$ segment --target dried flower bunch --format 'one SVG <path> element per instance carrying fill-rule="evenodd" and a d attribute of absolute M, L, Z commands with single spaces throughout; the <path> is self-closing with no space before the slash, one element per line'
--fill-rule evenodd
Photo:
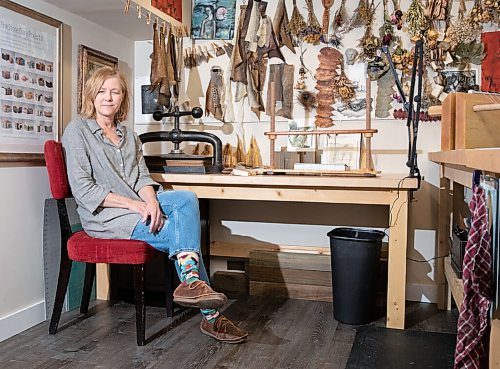
<path fill-rule="evenodd" d="M 340 45 L 340 42 L 343 36 L 350 31 L 359 26 L 354 26 L 357 21 L 357 17 L 355 13 L 351 18 L 348 14 L 346 8 L 346 0 L 342 0 L 339 8 L 336 12 L 334 18 L 332 28 L 333 36 L 331 37 L 336 40 L 338 45 Z M 333 46 L 337 46 L 334 43 L 330 42 Z"/>
<path fill-rule="evenodd" d="M 335 79 L 335 97 L 339 98 L 342 102 L 342 103 L 346 104 L 350 102 L 355 96 L 355 91 L 354 86 L 351 80 L 345 74 L 343 69 L 339 77 Z"/>
<path fill-rule="evenodd" d="M 498 23 L 498 13 L 500 9 L 500 1 L 487 0 L 485 1 L 479 0 L 475 0 L 474 5 L 471 11 L 470 18 L 475 22 L 483 23 L 487 23 L 492 22 L 496 18 Z"/>
<path fill-rule="evenodd" d="M 411 38 L 412 42 L 415 42 L 422 37 L 422 31 L 426 28 L 427 22 L 426 16 L 420 0 L 412 0 L 412 1 L 406 15 L 406 20 L 408 27 L 408 33 L 412 36 Z"/>
<path fill-rule="evenodd" d="M 446 31 L 446 36 L 444 41 L 449 45 L 449 49 L 453 50 L 461 43 L 470 43 L 475 41 L 479 38 L 482 31 L 482 24 L 478 22 L 474 22 L 473 17 L 465 15 L 466 11 L 465 0 L 460 0 L 460 5 L 458 13 L 458 21 L 454 24 L 450 24 Z"/>
<path fill-rule="evenodd" d="M 452 66 L 462 70 L 468 68 L 470 64 L 474 64 L 479 65 L 481 64 L 486 55 L 484 51 L 484 47 L 483 43 L 479 41 L 480 42 L 465 43 L 461 43 L 455 48 L 453 57 L 454 59 Z"/>
<path fill-rule="evenodd" d="M 405 74 L 409 73 L 410 69 L 412 68 L 413 60 L 413 55 L 411 51 L 400 47 L 401 46 L 398 46 L 393 53 L 392 56 L 393 61 L 395 68 L 401 71 Z"/>
<path fill-rule="evenodd" d="M 380 45 L 380 39 L 373 34 L 371 26 L 367 26 L 364 36 L 359 40 L 358 48 L 359 47 L 363 50 L 359 56 L 359 60 L 364 61 L 372 59 L 376 56 L 377 51 Z"/>
<path fill-rule="evenodd" d="M 399 2 L 396 0 L 392 0 L 394 9 L 394 11 L 391 15 L 389 21 L 399 30 L 401 30 L 403 25 L 403 13 L 400 8 Z"/>
<path fill-rule="evenodd" d="M 384 22 L 379 31 L 381 36 L 382 44 L 388 46 L 392 44 L 394 40 L 394 27 L 395 23 L 392 21 L 392 17 L 394 17 L 394 13 L 391 17 L 388 14 L 388 9 L 387 4 L 388 0 L 384 0 L 383 2 Z M 395 8 L 398 4 L 393 0 Z"/>
<path fill-rule="evenodd" d="M 347 12 L 346 5 L 346 0 L 342 0 L 339 8 L 336 12 L 334 16 L 333 22 L 333 26 L 332 26 L 334 35 L 335 34 L 337 34 L 338 30 L 345 25 L 345 23 L 349 20 L 349 16 Z"/>
<path fill-rule="evenodd" d="M 488 12 L 488 13 L 491 18 L 491 22 L 498 24 L 496 25 L 500 25 L 500 0 L 484 0 L 483 5 L 483 10 Z"/>
<path fill-rule="evenodd" d="M 374 13 L 376 8 L 373 0 L 370 4 L 368 0 L 359 0 L 358 7 L 354 11 L 353 19 L 351 22 L 351 27 L 356 28 L 371 25 L 373 20 Z"/>
<path fill-rule="evenodd" d="M 299 11 L 296 2 L 296 0 L 293 0 L 293 8 L 290 20 L 287 26 L 287 31 L 293 36 L 297 39 L 301 39 L 302 32 L 305 27 L 307 26 L 304 18 L 300 12 Z"/>
<path fill-rule="evenodd" d="M 306 0 L 306 4 L 308 12 L 308 20 L 307 24 L 301 31 L 301 36 L 303 41 L 309 43 L 316 45 L 320 42 L 322 32 L 322 28 L 315 14 L 313 4 L 313 0 Z"/>

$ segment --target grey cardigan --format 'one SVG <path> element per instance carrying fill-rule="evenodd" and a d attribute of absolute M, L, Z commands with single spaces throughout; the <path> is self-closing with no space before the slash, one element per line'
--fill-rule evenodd
<path fill-rule="evenodd" d="M 64 132 L 62 141 L 65 152 L 69 183 L 74 197 L 78 206 L 77 208 L 83 228 L 91 236 L 99 238 L 114 238 L 129 239 L 141 216 L 127 209 L 100 206 L 110 192 L 136 200 L 141 200 L 138 194 L 139 190 L 145 186 L 150 185 L 158 189 L 160 185 L 151 179 L 142 154 L 142 145 L 136 133 L 118 122 L 116 132 L 120 139 L 119 145 L 115 146 L 112 142 L 103 135 L 103 131 L 94 119 L 78 119 L 69 123 Z"/>

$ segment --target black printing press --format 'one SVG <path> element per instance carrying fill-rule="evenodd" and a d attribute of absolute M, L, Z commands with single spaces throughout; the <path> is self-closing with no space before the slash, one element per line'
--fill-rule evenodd
<path fill-rule="evenodd" d="M 222 162 L 222 142 L 216 135 L 205 132 L 182 131 L 179 127 L 179 121 L 181 116 L 192 116 L 199 119 L 203 114 L 203 110 L 197 106 L 190 111 L 180 112 L 178 106 L 171 112 L 163 112 L 158 110 L 153 113 L 153 119 L 159 121 L 166 117 L 174 117 L 174 128 L 170 131 L 161 131 L 144 133 L 139 136 L 143 144 L 150 142 L 165 141 L 169 141 L 174 143 L 174 148 L 168 155 L 144 156 L 145 160 L 150 172 L 163 173 L 192 173 L 201 174 L 222 172 L 223 167 Z M 179 144 L 185 141 L 211 143 L 213 150 L 213 156 L 209 157 L 202 155 L 194 155 L 186 154 L 179 148 Z"/>

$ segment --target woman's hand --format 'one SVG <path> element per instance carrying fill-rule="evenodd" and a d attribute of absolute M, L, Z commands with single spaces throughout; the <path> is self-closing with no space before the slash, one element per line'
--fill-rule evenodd
<path fill-rule="evenodd" d="M 160 231 L 163 226 L 166 216 L 162 212 L 159 205 L 154 188 L 151 186 L 144 186 L 138 193 L 142 200 L 143 199 L 146 205 L 148 214 L 150 217 L 151 222 L 150 225 L 150 232 L 153 233 Z"/>
<path fill-rule="evenodd" d="M 132 200 L 130 200 L 128 205 L 128 209 L 132 211 L 141 215 L 142 216 L 141 220 L 143 223 L 146 222 L 149 216 L 148 208 L 146 203 L 142 201 Z"/>
<path fill-rule="evenodd" d="M 150 217 L 150 233 L 155 233 L 160 231 L 164 224 L 164 220 L 165 218 L 160 208 L 158 201 L 151 201 L 146 203 L 146 205 L 147 211 Z"/>

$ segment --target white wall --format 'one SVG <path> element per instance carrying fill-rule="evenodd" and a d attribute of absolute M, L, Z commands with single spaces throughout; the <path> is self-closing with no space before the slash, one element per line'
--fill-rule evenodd
<path fill-rule="evenodd" d="M 42 245 L 43 213 L 44 198 L 51 197 L 45 167 L 35 167 L 0 164 L 0 173 L 1 213 L 0 232 L 2 240 L 0 244 L 0 341 L 9 337 L 45 319 Z M 72 116 L 76 118 L 76 95 L 78 59 L 78 45 L 82 44 L 117 57 L 121 68 L 131 81 L 134 67 L 134 42 L 109 31 L 104 28 L 38 0 L 19 0 L 18 3 L 70 25 L 72 44 L 71 60 L 64 60 L 64 68 L 71 68 L 71 106 Z M 128 121 L 132 123 L 133 111 Z"/>
<path fill-rule="evenodd" d="M 256 242 L 290 244 L 304 244 L 314 246 L 329 246 L 329 240 L 326 234 L 334 225 L 376 227 L 383 230 L 386 226 L 387 210 L 383 207 L 373 207 L 368 210 L 353 206 L 336 206 L 293 204 L 281 204 L 266 208 L 265 215 L 262 210 L 267 204 L 239 201 L 214 201 L 211 206 L 212 240 L 239 242 Z M 410 211 L 410 217 L 408 257 L 419 260 L 430 259 L 436 256 L 437 244 L 437 201 L 439 178 L 439 166 L 427 160 L 427 153 L 440 150 L 440 122 L 421 122 L 418 141 L 419 157 L 419 167 L 424 180 Z M 245 134 L 245 145 L 255 135 L 265 164 L 269 164 L 269 142 L 263 133 L 270 130 L 269 117 L 262 113 L 260 123 L 245 103 L 244 125 L 233 124 L 234 132 L 228 135 L 221 132 L 222 123 L 205 117 L 197 121 L 198 125 L 185 125 L 183 129 L 202 129 L 218 135 L 224 144 L 228 142 L 236 146 L 236 133 Z M 407 278 L 407 300 L 436 302 L 437 294 L 434 271 L 435 262 L 419 263 L 408 261 Z M 406 151 L 408 142 L 406 121 L 390 119 L 372 119 L 372 127 L 379 130 L 372 140 L 372 148 Z M 143 60 L 152 52 L 152 42 L 138 42 L 136 48 L 135 90 L 138 97 L 141 84 L 149 84 L 149 65 L 139 65 L 138 61 Z M 405 154 L 374 155 L 375 168 L 385 173 L 408 173 Z M 149 115 L 141 115 L 140 102 L 136 100 L 135 126 L 138 133 L 155 130 L 171 130 L 171 123 L 155 123 Z M 208 85 L 211 65 L 219 65 L 227 73 L 229 57 L 224 55 L 201 65 L 198 69 L 204 92 Z M 324 45 L 315 46 L 304 44 L 306 65 L 313 73 L 318 66 L 317 53 Z M 342 53 L 349 47 L 356 47 L 364 31 L 356 28 L 343 39 Z M 295 81 L 298 77 L 299 62 L 299 48 L 294 55 L 285 46 L 282 50 L 288 64 L 295 64 Z M 364 120 L 356 121 L 335 121 L 337 129 L 364 128 Z M 173 148 L 169 143 L 146 146 L 147 153 L 168 152 Z M 304 110 L 296 103 L 294 109 L 294 119 L 307 119 Z M 321 0 L 313 0 L 315 12 L 320 23 L 323 10 Z M 382 4 L 377 8 L 375 25 L 373 29 L 377 31 L 382 22 Z M 287 130 L 287 122 L 278 116 L 276 130 Z M 274 17 L 276 2 L 268 1 L 267 15 Z M 299 0 L 297 5 L 306 18 L 305 1 Z M 275 147 L 286 146 L 286 137 L 280 136 Z M 348 13 L 352 13 L 358 2 L 347 2 Z M 310 76 L 307 80 L 307 88 L 313 91 L 315 82 Z M 407 48 L 411 47 L 408 36 L 399 31 Z M 405 0 L 400 2 L 403 12 L 407 10 L 411 1 Z M 185 47 L 195 45 L 190 39 L 185 39 Z M 340 3 L 336 2 L 331 13 L 332 18 Z M 372 86 L 372 96 L 376 98 L 376 82 Z M 288 15 L 292 10 L 292 3 L 287 1 Z M 205 106 L 203 98 L 193 106 Z M 189 71 L 185 69 L 185 80 L 187 85 Z M 279 59 L 272 59 L 269 63 L 280 63 Z M 210 43 L 206 41 L 196 41 L 201 45 Z M 453 10 L 454 15 L 458 9 L 457 2 Z M 358 213 L 363 212 L 364 218 L 360 219 Z M 237 2 L 237 13 L 242 2 Z M 313 225 L 304 229 L 303 224 Z M 222 264 L 215 263 L 216 268 Z M 312 115 L 308 120 L 313 121 Z"/>

